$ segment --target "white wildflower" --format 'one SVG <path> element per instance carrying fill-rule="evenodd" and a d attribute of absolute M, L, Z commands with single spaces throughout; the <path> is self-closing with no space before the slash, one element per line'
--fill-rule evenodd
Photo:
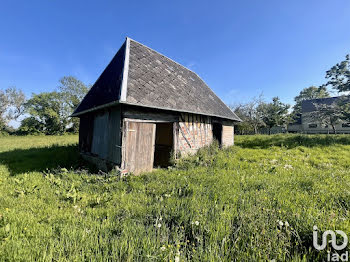
<path fill-rule="evenodd" d="M 294 167 L 291 165 L 287 164 L 283 167 L 286 169 L 292 169 Z"/>
<path fill-rule="evenodd" d="M 180 262 L 180 257 L 178 256 L 175 257 L 175 262 Z"/>
<path fill-rule="evenodd" d="M 275 159 L 273 159 L 269 162 L 272 164 L 277 164 L 278 161 Z"/>
<path fill-rule="evenodd" d="M 197 227 L 199 225 L 199 221 L 195 221 L 194 223 Z"/>
<path fill-rule="evenodd" d="M 282 221 L 280 221 L 278 222 L 281 227 L 283 227 L 283 225 L 284 225 Z"/>
<path fill-rule="evenodd" d="M 159 223 L 157 225 L 158 228 L 161 228 L 162 225 Z"/>
<path fill-rule="evenodd" d="M 166 249 L 165 245 L 164 247 L 163 245 L 160 249 L 163 251 L 167 250 Z"/>
<path fill-rule="evenodd" d="M 285 226 L 288 227 L 289 227 L 289 225 L 288 221 L 285 221 Z"/>

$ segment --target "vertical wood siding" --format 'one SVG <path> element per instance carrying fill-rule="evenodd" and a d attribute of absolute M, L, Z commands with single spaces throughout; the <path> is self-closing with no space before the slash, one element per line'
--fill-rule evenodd
<path fill-rule="evenodd" d="M 94 118 L 92 114 L 86 114 L 81 117 L 80 118 L 79 138 L 79 148 L 80 152 L 91 152 L 91 146 L 93 134 L 93 122 Z"/>
<path fill-rule="evenodd" d="M 153 167 L 154 157 L 155 135 L 156 126 L 154 123 L 136 122 L 128 121 L 124 121 L 123 150 L 123 162 L 122 167 L 125 171 L 130 172 L 137 174 L 141 172 L 151 171 Z"/>
<path fill-rule="evenodd" d="M 92 143 L 90 152 L 95 155 L 102 159 L 107 160 L 118 165 L 121 163 L 121 140 L 120 117 L 120 107 L 114 107 L 107 111 L 94 115 L 93 120 L 91 123 L 90 129 L 92 129 Z"/>
<path fill-rule="evenodd" d="M 108 135 L 108 160 L 114 163 L 119 164 L 121 163 L 121 122 L 120 113 L 120 109 L 119 107 L 112 110 L 109 113 Z"/>
<path fill-rule="evenodd" d="M 92 145 L 91 152 L 92 153 L 99 156 L 99 157 L 103 159 L 107 159 L 108 151 L 108 125 L 109 121 L 108 120 L 109 116 L 108 111 L 104 113 L 99 115 L 96 115 L 94 120 L 93 135 Z"/>

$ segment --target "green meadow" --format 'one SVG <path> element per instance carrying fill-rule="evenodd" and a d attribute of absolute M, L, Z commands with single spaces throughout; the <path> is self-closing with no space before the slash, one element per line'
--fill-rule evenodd
<path fill-rule="evenodd" d="M 338 229 L 350 236 L 350 136 L 338 135 L 275 135 L 271 136 L 236 136 L 236 146 L 220 150 L 214 145 L 199 151 L 196 155 L 182 159 L 171 167 L 138 176 L 120 177 L 117 172 L 104 173 L 95 171 L 79 158 L 77 146 L 78 136 L 0 137 L 0 261 L 325 261 L 330 247 L 320 252 L 314 249 L 312 242 L 313 225 L 317 226 L 321 232 Z"/>

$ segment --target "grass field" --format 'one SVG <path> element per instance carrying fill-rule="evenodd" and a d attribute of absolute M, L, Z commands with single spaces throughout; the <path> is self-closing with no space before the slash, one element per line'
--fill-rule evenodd
<path fill-rule="evenodd" d="M 132 176 L 121 178 L 116 174 L 91 174 L 83 165 L 77 154 L 77 136 L 47 137 L 0 137 L 0 261 L 210 261 L 321 261 L 326 260 L 327 251 L 318 252 L 312 246 L 312 229 L 315 224 L 321 231 L 339 229 L 350 235 L 350 136 L 319 136 L 279 135 L 274 136 L 236 136 L 236 146 L 223 150 L 212 147 L 202 150 L 196 155 L 182 160 L 173 167 L 136 177 Z"/>

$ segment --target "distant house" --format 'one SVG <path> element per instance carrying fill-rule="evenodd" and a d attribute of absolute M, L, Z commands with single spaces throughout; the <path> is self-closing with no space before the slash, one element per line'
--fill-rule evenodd
<path fill-rule="evenodd" d="M 72 115 L 80 118 L 79 145 L 80 151 L 83 156 L 94 162 L 102 169 L 118 168 L 124 172 L 138 173 L 144 171 L 150 171 L 155 166 L 167 166 L 171 158 L 186 154 L 195 152 L 200 148 L 211 143 L 215 138 L 223 146 L 234 145 L 234 124 L 240 120 L 214 93 L 197 74 L 154 50 L 127 37 L 126 40 L 112 60 L 95 83 Z"/>
<path fill-rule="evenodd" d="M 296 122 L 288 126 L 288 132 L 297 132 L 313 134 L 325 134 L 333 132 L 332 127 L 322 124 L 315 120 L 311 116 L 312 112 L 316 111 L 315 104 L 319 104 L 330 105 L 336 102 L 341 97 L 332 97 L 328 98 L 325 98 L 308 100 L 302 101 L 302 112 L 300 116 Z M 350 123 L 345 122 L 341 122 L 336 125 L 336 133 L 350 133 Z"/>

